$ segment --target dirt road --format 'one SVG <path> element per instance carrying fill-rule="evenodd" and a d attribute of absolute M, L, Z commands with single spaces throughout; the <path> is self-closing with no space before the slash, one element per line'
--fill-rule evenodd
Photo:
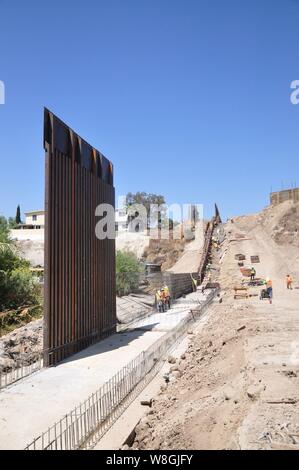
<path fill-rule="evenodd" d="M 200 265 L 202 254 L 203 247 L 204 243 L 204 231 L 205 225 L 202 221 L 197 224 L 194 234 L 195 239 L 187 244 L 182 255 L 178 260 L 169 270 L 170 271 L 176 273 L 194 273 L 198 271 Z"/>
<path fill-rule="evenodd" d="M 134 446 L 142 449 L 299 449 L 299 290 L 287 291 L 285 281 L 286 274 L 292 273 L 299 287 L 299 251 L 296 243 L 279 245 L 274 241 L 274 235 L 280 230 L 279 222 L 290 207 L 286 204 L 278 208 L 271 208 L 260 214 L 238 218 L 231 224 L 226 224 L 227 240 L 220 254 L 223 260 L 218 278 L 223 288 L 223 303 L 214 306 L 205 329 L 191 341 L 186 355 L 177 364 L 182 376 L 171 383 L 158 396 L 151 414 L 147 418 L 146 425 L 138 432 Z M 250 294 L 254 296 L 243 300 L 234 300 L 232 288 L 243 280 L 235 256 L 238 252 L 245 254 L 250 266 L 250 255 L 259 255 L 261 263 L 255 265 L 258 277 L 272 277 L 274 292 L 273 305 L 259 299 L 260 288 L 250 288 Z M 236 239 L 236 234 L 242 234 L 250 240 L 230 241 Z"/>

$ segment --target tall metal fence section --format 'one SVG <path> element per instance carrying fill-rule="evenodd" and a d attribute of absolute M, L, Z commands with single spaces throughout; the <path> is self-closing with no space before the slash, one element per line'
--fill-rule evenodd
<path fill-rule="evenodd" d="M 45 197 L 45 297 L 44 306 L 45 324 L 44 345 L 46 350 L 45 365 L 51 365 L 84 348 L 103 337 L 113 333 L 116 327 L 115 282 L 115 240 L 98 240 L 95 234 L 96 219 L 95 214 L 96 207 L 103 203 L 115 206 L 115 193 L 113 185 L 113 168 L 111 163 L 98 151 L 91 146 L 48 110 L 44 111 L 44 143 L 46 164 L 45 169 L 46 180 Z"/>
<path fill-rule="evenodd" d="M 192 278 L 196 280 L 201 284 L 204 280 L 206 269 L 211 252 L 212 240 L 215 229 L 222 223 L 219 210 L 215 203 L 215 215 L 207 225 L 204 237 L 204 244 L 202 252 L 200 264 L 197 272 L 189 273 L 183 273 L 161 272 L 154 274 L 151 278 L 150 284 L 153 289 L 158 288 L 165 284 L 169 287 L 172 299 L 176 299 L 193 291 Z"/>
<path fill-rule="evenodd" d="M 203 251 L 199 268 L 198 273 L 197 272 L 199 282 L 202 283 L 204 279 L 206 268 L 208 263 L 209 257 L 211 250 L 212 240 L 215 228 L 222 223 L 220 213 L 218 208 L 215 203 L 215 215 L 212 219 L 207 226 L 205 235 Z"/>
<path fill-rule="evenodd" d="M 172 330 L 163 336 L 147 350 L 141 353 L 124 367 L 85 401 L 68 413 L 59 421 L 35 439 L 27 446 L 25 450 L 73 450 L 92 447 L 93 443 L 97 442 L 122 412 L 121 406 L 138 384 L 146 377 L 150 380 L 161 367 L 163 359 L 175 346 L 190 326 L 190 322 L 197 320 L 193 311 Z M 213 300 L 218 291 L 213 289 L 206 299 L 196 311 L 199 317 Z"/>
<path fill-rule="evenodd" d="M 138 313 L 138 320 L 142 319 L 151 314 L 155 311 L 154 298 L 155 291 L 163 285 L 168 285 L 173 300 L 177 299 L 183 295 L 190 293 L 193 289 L 191 276 L 201 283 L 204 278 L 206 266 L 208 262 L 213 234 L 216 228 L 218 239 L 226 235 L 220 232 L 224 229 L 221 225 L 221 220 L 218 208 L 216 207 L 216 216 L 208 223 L 205 238 L 203 253 L 198 273 L 183 273 L 161 272 L 152 274 L 149 278 L 149 284 L 153 297 L 153 306 L 147 308 L 140 306 Z M 41 351 L 39 359 L 32 359 L 29 357 L 25 362 L 24 366 L 17 365 L 6 372 L 0 373 L 0 389 L 5 387 L 38 370 L 43 366 L 43 357 L 53 356 L 53 354 L 59 351 L 59 347 Z M 133 318 L 131 321 L 119 323 L 117 329 L 119 332 L 129 328 L 133 328 L 137 318 Z M 65 353 L 72 354 L 74 347 L 72 342 L 64 345 Z"/>
<path fill-rule="evenodd" d="M 183 273 L 179 274 L 168 272 L 160 273 L 162 272 L 151 275 L 150 284 L 153 291 L 153 306 L 143 306 L 136 302 L 136 307 L 138 310 L 138 315 L 125 322 L 118 323 L 117 328 L 118 332 L 131 328 L 134 328 L 136 322 L 154 313 L 156 310 L 154 294 L 155 290 L 165 285 L 169 287 L 172 300 L 174 300 L 193 291 L 192 281 L 190 273 Z M 29 353 L 28 357 L 24 358 L 24 364 L 16 364 L 15 366 L 11 366 L 9 370 L 4 372 L 0 372 L 0 389 L 12 384 L 25 377 L 41 369 L 44 364 L 43 357 L 53 356 L 56 351 L 55 347 L 49 350 L 43 350 L 33 355 Z M 73 349 L 73 344 L 71 343 L 64 346 L 66 352 L 71 352 Z M 194 279 L 198 279 L 198 273 L 193 273 L 192 276 Z M 129 308 L 130 304 L 128 302 L 128 318 L 129 316 Z M 125 300 L 123 304 L 127 304 Z M 124 310 L 127 307 L 123 306 Z"/>
<path fill-rule="evenodd" d="M 270 204 L 273 205 L 277 205 L 286 201 L 291 200 L 289 201 L 299 202 L 299 188 L 291 188 L 289 189 L 271 193 L 270 196 Z"/>

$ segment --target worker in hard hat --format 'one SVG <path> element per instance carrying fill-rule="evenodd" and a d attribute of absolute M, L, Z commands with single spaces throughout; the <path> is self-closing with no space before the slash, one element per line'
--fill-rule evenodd
<path fill-rule="evenodd" d="M 206 267 L 206 271 L 210 271 L 212 267 L 212 264 L 209 262 Z"/>
<path fill-rule="evenodd" d="M 156 303 L 156 307 L 158 312 L 162 312 L 163 310 L 163 295 L 161 289 L 157 290 L 155 297 Z"/>
<path fill-rule="evenodd" d="M 286 277 L 287 289 L 293 290 L 291 289 L 293 289 L 293 278 L 289 273 Z"/>
<path fill-rule="evenodd" d="M 164 295 L 165 304 L 170 310 L 170 293 L 169 289 L 167 285 L 164 285 L 163 289 Z"/>
<path fill-rule="evenodd" d="M 192 283 L 192 288 L 193 292 L 196 292 L 197 290 L 197 281 L 190 272 L 190 275 Z"/>
<path fill-rule="evenodd" d="M 162 302 L 162 312 L 165 312 L 167 308 L 165 307 L 167 307 L 166 302 L 166 294 L 163 286 L 160 290 Z"/>
<path fill-rule="evenodd" d="M 267 293 L 269 298 L 270 304 L 272 304 L 273 294 L 273 284 L 272 280 L 268 277 L 267 276 L 266 281 Z"/>
<path fill-rule="evenodd" d="M 250 277 L 251 281 L 254 281 L 256 276 L 256 271 L 254 267 L 252 267 L 250 273 Z"/>

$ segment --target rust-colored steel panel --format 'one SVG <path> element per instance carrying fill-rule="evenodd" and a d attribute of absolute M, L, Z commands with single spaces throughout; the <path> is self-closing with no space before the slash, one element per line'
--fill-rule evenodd
<path fill-rule="evenodd" d="M 102 203 L 115 205 L 115 193 L 113 185 L 113 168 L 111 163 L 98 151 L 91 146 L 48 110 L 44 110 L 44 136 L 46 185 L 45 186 L 45 209 L 46 213 L 45 232 L 45 258 L 44 343 L 46 354 L 45 361 L 46 365 L 52 365 L 106 336 L 115 332 L 116 326 L 115 261 L 115 240 L 97 240 L 95 233 L 96 220 L 95 211 L 97 206 Z"/>
<path fill-rule="evenodd" d="M 215 227 L 220 224 L 222 223 L 220 213 L 217 204 L 215 204 L 215 215 L 209 223 L 208 223 L 205 235 L 205 239 L 202 254 L 201 261 L 198 273 L 198 279 L 200 283 L 202 283 L 204 279 L 206 267 L 207 267 L 209 257 L 212 244 L 212 239 Z"/>

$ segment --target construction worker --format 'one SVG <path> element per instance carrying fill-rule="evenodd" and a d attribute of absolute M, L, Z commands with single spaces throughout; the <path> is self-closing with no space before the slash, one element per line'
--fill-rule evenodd
<path fill-rule="evenodd" d="M 197 280 L 192 276 L 194 275 L 190 274 L 192 282 L 192 286 L 193 292 L 196 292 L 197 290 Z"/>
<path fill-rule="evenodd" d="M 271 279 L 269 278 L 267 278 L 266 281 L 267 292 L 269 299 L 270 304 L 272 304 L 273 294 L 273 284 Z"/>
<path fill-rule="evenodd" d="M 164 296 L 166 307 L 167 305 L 170 310 L 171 305 L 170 307 L 170 293 L 169 289 L 167 285 L 166 284 L 163 288 L 164 294 Z"/>
<path fill-rule="evenodd" d="M 161 292 L 162 304 L 162 311 L 165 312 L 166 310 L 167 305 L 166 300 L 166 294 L 163 286 L 160 291 Z"/>
<path fill-rule="evenodd" d="M 251 281 L 254 281 L 256 276 L 256 271 L 254 267 L 252 267 L 251 270 L 250 274 L 251 273 L 250 277 Z"/>
<path fill-rule="evenodd" d="M 219 242 L 218 238 L 214 237 L 213 236 L 212 241 L 213 247 L 215 248 L 218 253 L 219 250 Z"/>
<path fill-rule="evenodd" d="M 158 312 L 162 312 L 163 310 L 163 299 L 161 290 L 159 290 L 161 289 L 157 290 L 155 298 L 156 298 L 156 307 Z"/>
<path fill-rule="evenodd" d="M 289 274 L 286 276 L 287 288 L 288 289 L 292 290 L 293 288 L 293 277 Z"/>
<path fill-rule="evenodd" d="M 160 290 L 161 294 L 162 304 L 162 312 L 165 312 L 166 310 L 165 292 L 163 286 Z"/>
<path fill-rule="evenodd" d="M 208 271 L 211 271 L 212 267 L 212 264 L 210 263 L 208 263 L 206 267 L 207 272 Z"/>

